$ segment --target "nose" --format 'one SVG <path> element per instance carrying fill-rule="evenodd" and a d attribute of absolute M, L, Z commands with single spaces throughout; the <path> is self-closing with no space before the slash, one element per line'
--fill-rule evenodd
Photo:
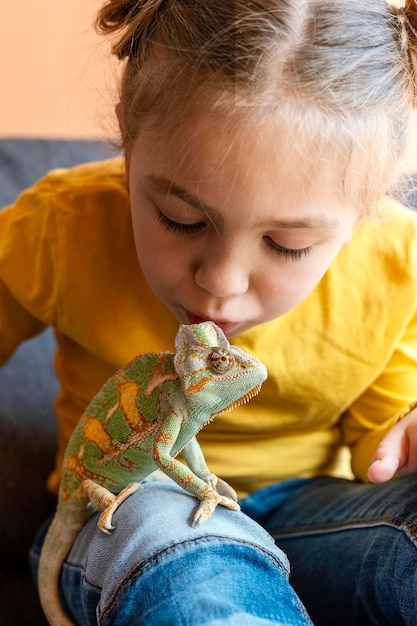
<path fill-rule="evenodd" d="M 246 293 L 249 287 L 249 275 L 244 251 L 225 251 L 212 248 L 209 252 L 199 263 L 195 272 L 195 282 L 199 287 L 217 298 L 235 297 Z"/>

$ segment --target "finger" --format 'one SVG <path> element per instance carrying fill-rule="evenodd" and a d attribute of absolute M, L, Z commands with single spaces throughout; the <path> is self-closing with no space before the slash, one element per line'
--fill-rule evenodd
<path fill-rule="evenodd" d="M 367 474 L 370 481 L 376 483 L 382 483 L 391 479 L 395 474 L 404 464 L 407 458 L 407 437 L 402 427 L 399 423 L 391 429 L 380 443 L 372 457 L 370 466 Z"/>
<path fill-rule="evenodd" d="M 368 480 L 373 483 L 382 483 L 386 482 L 392 478 L 398 470 L 399 466 L 399 461 L 397 457 L 391 455 L 382 458 L 378 458 L 372 461 L 368 469 L 367 474 Z"/>

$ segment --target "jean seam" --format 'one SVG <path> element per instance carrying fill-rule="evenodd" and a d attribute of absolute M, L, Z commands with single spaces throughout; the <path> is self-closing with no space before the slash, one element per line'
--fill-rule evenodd
<path fill-rule="evenodd" d="M 362 528 L 374 528 L 380 526 L 388 526 L 401 531 L 405 534 L 413 545 L 417 548 L 417 525 L 408 519 L 401 518 L 394 516 L 387 516 L 383 517 L 352 520 L 344 522 L 337 522 L 315 526 L 306 526 L 295 529 L 282 530 L 271 532 L 275 540 L 286 538 L 324 534 L 331 532 L 342 532 Z"/>
<path fill-rule="evenodd" d="M 288 567 L 276 556 L 264 548 L 252 542 L 230 538 L 220 535 L 205 535 L 207 536 L 180 541 L 164 547 L 147 556 L 142 562 L 137 564 L 122 580 L 101 612 L 99 618 L 99 624 L 106 619 L 108 614 L 112 611 L 117 600 L 118 595 L 124 591 L 132 581 L 139 577 L 144 570 L 158 562 L 162 556 L 168 555 L 182 546 L 190 545 L 198 543 L 207 543 L 211 541 L 220 539 L 227 541 L 228 544 L 236 544 L 251 547 L 260 552 L 276 567 L 288 577 L 290 572 Z"/>

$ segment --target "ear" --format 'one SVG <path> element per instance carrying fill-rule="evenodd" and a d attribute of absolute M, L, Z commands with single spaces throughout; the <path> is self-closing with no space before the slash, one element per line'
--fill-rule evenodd
<path fill-rule="evenodd" d="M 222 330 L 212 322 L 205 322 L 200 324 L 188 325 L 180 325 L 175 342 L 176 353 L 174 359 L 174 366 L 176 371 L 180 374 L 183 369 L 186 368 L 186 363 L 193 352 L 195 357 L 199 353 L 207 354 L 207 349 L 216 347 L 229 348 L 230 345 Z"/>

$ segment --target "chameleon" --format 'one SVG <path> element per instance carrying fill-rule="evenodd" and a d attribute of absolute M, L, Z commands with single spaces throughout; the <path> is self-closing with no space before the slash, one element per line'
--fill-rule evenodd
<path fill-rule="evenodd" d="M 147 353 L 138 356 L 111 377 L 92 400 L 76 425 L 65 452 L 56 511 L 45 538 L 41 552 L 38 575 L 39 594 L 43 610 L 51 626 L 71 626 L 72 622 L 65 616 L 59 601 L 59 575 L 64 561 L 80 531 L 96 510 L 100 513 L 97 525 L 105 534 L 114 531 L 112 518 L 119 505 L 133 493 L 143 488 L 140 483 L 158 469 L 200 501 L 191 524 L 198 525 L 209 519 L 218 504 L 236 511 L 240 509 L 234 489 L 208 469 L 202 450 L 196 439 L 198 432 L 218 415 L 248 401 L 259 392 L 268 372 L 262 362 L 229 342 L 221 329 L 211 321 L 197 324 L 180 325 L 175 340 L 175 352 Z M 176 458 L 180 452 L 186 464 Z"/>

